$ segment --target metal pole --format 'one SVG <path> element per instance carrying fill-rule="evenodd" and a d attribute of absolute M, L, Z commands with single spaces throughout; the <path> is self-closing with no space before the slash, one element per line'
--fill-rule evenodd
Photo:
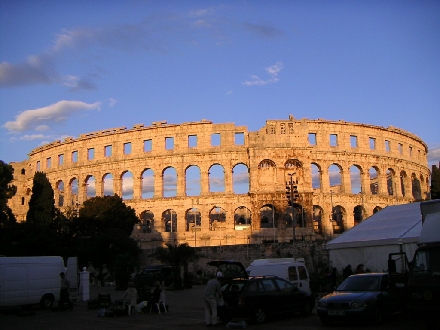
<path fill-rule="evenodd" d="M 274 213 L 274 200 L 272 196 L 272 213 L 273 229 L 273 243 L 275 243 L 275 228 Z"/>

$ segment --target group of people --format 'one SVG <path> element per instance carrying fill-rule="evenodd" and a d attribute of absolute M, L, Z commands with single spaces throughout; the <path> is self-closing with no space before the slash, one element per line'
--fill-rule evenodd
<path fill-rule="evenodd" d="M 358 274 L 365 273 L 364 266 L 363 264 L 360 264 L 356 267 L 355 272 L 353 272 L 350 264 L 348 264 L 343 270 L 343 278 L 344 280 L 350 276 L 354 274 Z"/>
<path fill-rule="evenodd" d="M 92 262 L 89 262 L 89 264 L 87 268 L 87 270 L 90 274 L 90 283 L 93 284 L 97 283 L 97 286 L 105 286 L 105 282 L 109 280 L 111 278 L 110 273 L 108 269 L 106 264 L 103 264 L 102 269 L 94 267 Z"/>
<path fill-rule="evenodd" d="M 132 308 L 136 306 L 137 305 L 138 295 L 137 289 L 135 287 L 134 282 L 129 282 L 128 287 L 124 294 L 123 301 L 124 299 L 124 304 L 128 306 L 128 315 L 132 314 L 131 313 Z M 161 283 L 157 281 L 153 283 L 154 289 L 151 296 L 151 297 L 148 301 L 148 302 L 147 306 L 153 306 L 160 302 L 161 296 L 163 289 Z"/>

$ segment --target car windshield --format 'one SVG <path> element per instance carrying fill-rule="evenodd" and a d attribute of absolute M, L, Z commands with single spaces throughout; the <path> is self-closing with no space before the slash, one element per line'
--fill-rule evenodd
<path fill-rule="evenodd" d="M 337 289 L 336 291 L 379 291 L 380 285 L 380 277 L 374 276 L 376 277 L 370 276 L 351 276 L 344 281 Z"/>

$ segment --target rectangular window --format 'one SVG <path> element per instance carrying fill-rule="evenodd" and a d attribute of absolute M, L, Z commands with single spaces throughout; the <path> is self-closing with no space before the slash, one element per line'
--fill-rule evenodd
<path fill-rule="evenodd" d="M 131 150 L 132 146 L 131 142 L 127 142 L 129 143 L 124 143 L 123 147 L 124 151 L 123 149 L 124 154 L 131 154 Z"/>
<path fill-rule="evenodd" d="M 36 166 L 36 171 L 40 171 L 41 165 L 40 161 L 37 161 Z"/>
<path fill-rule="evenodd" d="M 87 159 L 89 160 L 93 160 L 94 158 L 94 148 L 90 148 L 88 149 L 87 150 Z"/>
<path fill-rule="evenodd" d="M 72 163 L 74 163 L 78 162 L 78 151 L 73 151 L 72 154 L 72 160 L 71 158 Z"/>
<path fill-rule="evenodd" d="M 271 124 L 273 125 L 270 125 L 270 134 L 276 134 L 276 130 L 275 125 Z"/>
<path fill-rule="evenodd" d="M 21 199 L 21 205 L 25 205 L 25 199 L 23 196 Z"/>
<path fill-rule="evenodd" d="M 281 123 L 280 126 L 280 130 L 281 134 L 286 134 L 286 128 L 285 123 Z"/>
<path fill-rule="evenodd" d="M 388 152 L 389 153 L 391 148 L 390 147 L 390 141 L 386 140 L 385 141 L 385 148 L 386 152 Z"/>
<path fill-rule="evenodd" d="M 357 136 L 353 135 L 350 135 L 350 142 L 351 148 L 357 148 L 358 146 L 358 141 Z"/>
<path fill-rule="evenodd" d="M 165 146 L 166 150 L 173 150 L 174 148 L 174 138 L 172 137 L 166 137 L 165 140 Z"/>
<path fill-rule="evenodd" d="M 294 133 L 293 128 L 293 123 L 288 123 L 289 133 L 289 134 L 293 134 Z"/>
<path fill-rule="evenodd" d="M 146 140 L 144 140 L 144 152 L 151 152 L 152 150 L 152 140 L 150 139 Z"/>
<path fill-rule="evenodd" d="M 189 148 L 193 148 L 197 147 L 197 135 L 189 135 L 188 138 L 188 146 Z"/>
<path fill-rule="evenodd" d="M 330 146 L 338 146 L 338 135 L 336 134 L 330 134 Z"/>
<path fill-rule="evenodd" d="M 104 148 L 104 155 L 105 157 L 109 157 L 112 156 L 112 146 L 110 145 L 106 146 Z"/>
<path fill-rule="evenodd" d="M 412 157 L 412 148 L 410 145 L 409 150 L 409 156 Z"/>
<path fill-rule="evenodd" d="M 308 140 L 311 145 L 315 145 L 317 144 L 316 137 L 316 133 L 309 133 L 308 136 Z"/>
<path fill-rule="evenodd" d="M 370 148 L 371 150 L 375 150 L 376 148 L 376 139 L 371 137 L 369 139 Z"/>
<path fill-rule="evenodd" d="M 216 146 L 220 146 L 221 143 L 220 138 L 220 133 L 213 133 L 211 136 L 211 146 L 215 147 Z"/>
<path fill-rule="evenodd" d="M 59 156 L 58 154 L 58 165 L 63 165 L 64 163 L 64 154 L 60 154 Z"/>
<path fill-rule="evenodd" d="M 51 168 L 51 157 L 50 157 L 46 159 L 46 168 L 49 169 Z"/>
<path fill-rule="evenodd" d="M 403 146 L 400 142 L 398 145 L 398 150 L 399 154 L 402 154 L 403 150 Z"/>
<path fill-rule="evenodd" d="M 235 135 L 235 145 L 244 145 L 244 133 L 242 132 L 236 132 Z"/>

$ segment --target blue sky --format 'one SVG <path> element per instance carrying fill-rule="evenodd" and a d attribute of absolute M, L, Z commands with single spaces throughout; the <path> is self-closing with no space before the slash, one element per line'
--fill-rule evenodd
<path fill-rule="evenodd" d="M 254 131 L 264 126 L 267 119 L 287 119 L 290 113 L 297 118 L 341 120 L 384 126 L 392 125 L 416 134 L 428 144 L 430 165 L 440 162 L 440 1 L 434 1 L 103 1 L 84 0 L 68 1 L 12 1 L 0 0 L 0 159 L 7 162 L 25 160 L 32 149 L 55 140 L 103 129 L 166 120 L 171 124 L 207 119 L 216 123 L 233 122 Z"/>

